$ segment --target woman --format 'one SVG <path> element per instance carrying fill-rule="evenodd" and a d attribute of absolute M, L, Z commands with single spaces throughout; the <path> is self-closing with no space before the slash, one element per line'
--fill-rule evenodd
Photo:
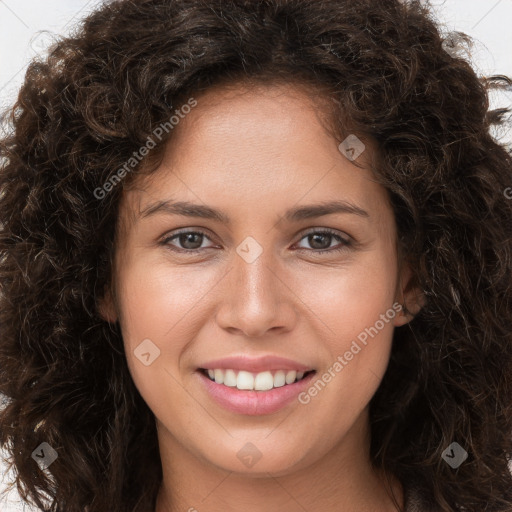
<path fill-rule="evenodd" d="M 506 191 L 512 184 L 512 157 L 489 134 L 490 125 L 500 123 L 505 111 L 489 111 L 487 90 L 511 82 L 504 76 L 481 81 L 466 61 L 445 50 L 438 28 L 420 2 L 362 1 L 124 0 L 108 3 L 90 15 L 75 35 L 54 45 L 47 61 L 31 63 L 12 114 L 13 134 L 1 142 L 1 391 L 8 399 L 0 417 L 1 442 L 9 451 L 23 496 L 43 510 L 62 511 L 340 511 L 512 511 L 512 478 L 508 465 L 512 450 L 512 203 Z"/>

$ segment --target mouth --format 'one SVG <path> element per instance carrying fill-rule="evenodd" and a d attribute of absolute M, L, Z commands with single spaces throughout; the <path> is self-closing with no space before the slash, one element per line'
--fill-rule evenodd
<path fill-rule="evenodd" d="M 211 381 L 224 386 L 241 390 L 250 390 L 263 392 L 277 388 L 289 386 L 305 379 L 316 372 L 316 370 L 301 371 L 291 370 L 269 370 L 261 372 L 251 372 L 243 370 L 222 368 L 214 369 L 199 368 L 198 371 Z"/>
<path fill-rule="evenodd" d="M 298 395 L 311 385 L 316 370 L 309 370 L 305 368 L 300 370 L 280 369 L 265 370 L 256 373 L 245 370 L 224 368 L 198 368 L 196 372 L 199 378 L 199 382 L 210 399 L 224 409 L 233 413 L 251 416 L 273 414 L 288 406 L 299 405 Z"/>

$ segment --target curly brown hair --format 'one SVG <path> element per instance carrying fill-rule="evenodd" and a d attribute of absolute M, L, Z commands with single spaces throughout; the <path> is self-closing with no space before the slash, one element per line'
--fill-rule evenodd
<path fill-rule="evenodd" d="M 124 189 L 140 171 L 152 171 L 173 131 L 169 130 L 144 162 L 107 193 L 97 192 L 170 114 L 173 107 L 217 84 L 248 80 L 272 83 L 281 80 L 306 84 L 334 100 L 331 115 L 336 126 L 377 142 L 374 176 L 389 192 L 398 229 L 400 249 L 427 301 L 410 324 L 395 329 L 391 359 L 383 380 L 370 405 L 372 463 L 397 477 L 406 486 L 415 485 L 439 511 L 512 511 L 512 477 L 508 467 L 512 452 L 512 204 L 512 156 L 490 135 L 490 127 L 502 124 L 507 109 L 489 110 L 489 90 L 512 85 L 506 76 L 479 78 L 468 61 L 445 51 L 440 28 L 431 12 L 417 1 L 379 0 L 123 0 L 106 3 L 82 21 L 73 34 L 54 43 L 47 57 L 30 63 L 17 100 L 4 118 L 12 124 L 12 133 L 0 140 L 0 390 L 7 398 L 0 416 L 0 443 L 10 453 L 8 463 L 15 468 L 18 493 L 44 510 L 58 512 L 138 512 L 153 510 L 162 476 L 154 417 L 131 380 L 118 324 L 110 324 L 99 315 L 98 304 L 111 283 L 119 202 Z M 44 441 L 60 454 L 49 470 L 41 472 L 30 455 Z M 455 440 L 468 451 L 468 459 L 455 471 L 444 462 L 440 454 Z"/>

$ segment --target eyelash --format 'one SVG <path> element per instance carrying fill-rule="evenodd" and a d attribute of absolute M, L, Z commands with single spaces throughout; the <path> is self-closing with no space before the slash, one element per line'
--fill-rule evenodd
<path fill-rule="evenodd" d="M 308 249 L 302 248 L 296 250 L 303 251 L 312 251 L 318 254 L 331 254 L 346 251 L 352 247 L 352 241 L 344 238 L 335 231 L 328 228 L 323 228 L 321 229 L 313 230 L 303 234 L 299 240 L 299 242 L 309 236 L 315 234 L 330 235 L 344 244 L 340 247 L 332 249 Z M 199 251 L 210 248 L 196 249 L 184 249 L 173 246 L 169 243 L 173 240 L 184 234 L 198 234 L 210 239 L 210 238 L 206 232 L 199 230 L 192 230 L 184 229 L 162 239 L 160 243 L 161 245 L 166 246 L 173 252 L 189 254 L 197 254 Z"/>

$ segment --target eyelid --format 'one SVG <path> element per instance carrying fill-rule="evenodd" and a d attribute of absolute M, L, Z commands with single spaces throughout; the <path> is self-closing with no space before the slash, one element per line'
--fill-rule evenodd
<path fill-rule="evenodd" d="M 342 238 L 345 242 L 349 243 L 354 241 L 351 236 L 344 232 L 331 228 L 323 227 L 317 226 L 319 227 L 308 228 L 307 230 L 303 231 L 298 234 L 299 240 L 310 234 L 325 233 Z"/>
<path fill-rule="evenodd" d="M 171 240 L 176 238 L 182 234 L 193 233 L 200 234 L 207 238 L 213 242 L 213 238 L 208 231 L 203 228 L 188 227 L 186 228 L 181 228 L 172 231 L 165 234 L 159 239 L 159 243 L 163 245 L 168 245 Z M 200 250 L 209 249 L 210 247 L 199 249 L 182 249 L 178 247 L 172 246 L 178 252 L 184 252 L 192 254 Z"/>

